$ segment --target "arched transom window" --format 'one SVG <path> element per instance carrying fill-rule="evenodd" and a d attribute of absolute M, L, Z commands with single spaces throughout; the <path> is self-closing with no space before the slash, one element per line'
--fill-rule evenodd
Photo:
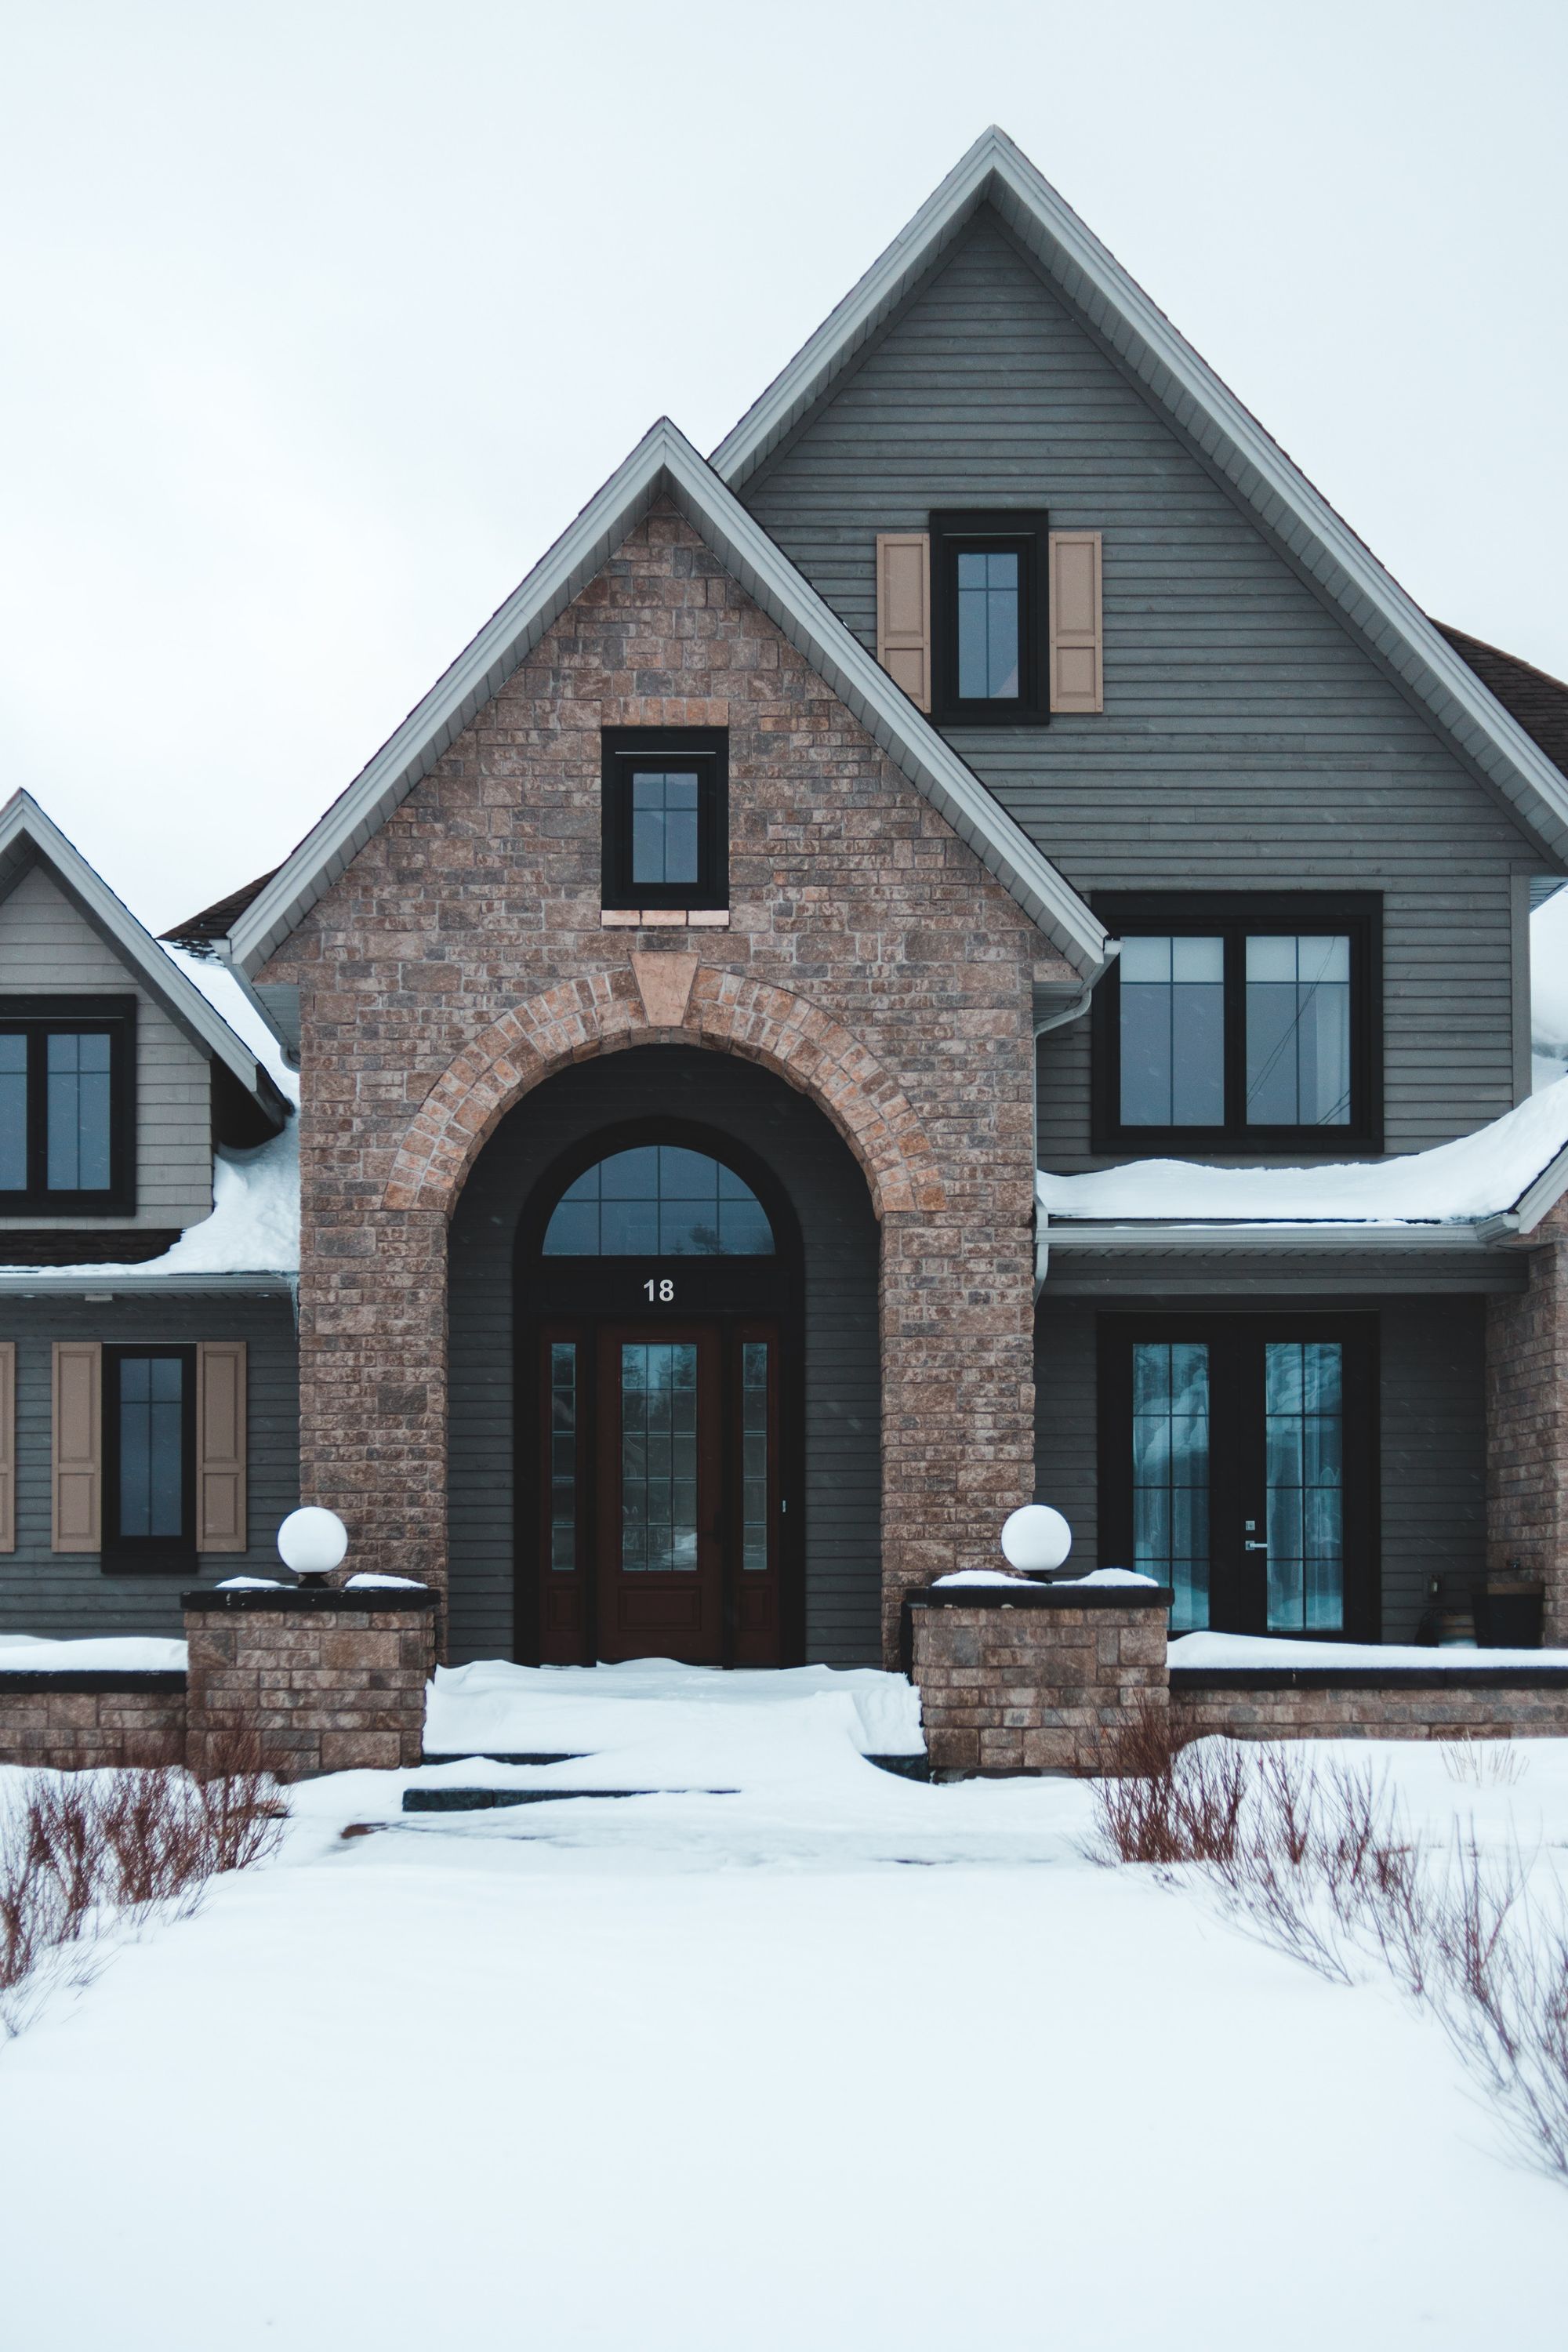
<path fill-rule="evenodd" d="M 775 1244 L 771 1223 L 759 1200 L 739 1176 L 714 1158 L 684 1147 L 647 1144 L 612 1154 L 587 1170 L 565 1190 L 549 1220 L 542 1254 L 551 1256 L 763 1256 L 774 1255 Z"/>

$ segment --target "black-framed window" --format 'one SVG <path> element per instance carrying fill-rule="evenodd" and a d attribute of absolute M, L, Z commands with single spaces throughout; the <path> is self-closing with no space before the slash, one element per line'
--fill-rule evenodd
<path fill-rule="evenodd" d="M 0 999 L 0 1215 L 59 1215 L 129 1212 L 134 1208 L 134 1122 L 135 998 Z"/>
<path fill-rule="evenodd" d="M 1042 510 L 939 511 L 930 515 L 934 667 L 934 716 L 949 724 L 1045 724 L 1048 718 L 1047 666 L 1045 643 L 1047 514 Z"/>
<path fill-rule="evenodd" d="M 1093 1020 L 1093 1130 L 1096 1150 L 1152 1152 L 1381 1150 L 1381 905 L 1373 894 L 1192 894 L 1097 896 L 1096 910 L 1121 944 L 1121 954 L 1096 993 Z"/>
<path fill-rule="evenodd" d="M 102 1554 L 105 1566 L 146 1571 L 189 1572 L 195 1564 L 195 1349 L 185 1345 L 129 1344 L 103 1349 L 103 1498 Z"/>
<path fill-rule="evenodd" d="M 1173 1587 L 1172 1633 L 1207 1629 L 1308 1638 L 1380 1639 L 1377 1318 L 1373 1316 L 1164 1314 L 1105 1314 L 1099 1318 L 1100 1563 L 1135 1568 Z"/>
<path fill-rule="evenodd" d="M 719 909 L 728 906 L 728 738 L 726 730 L 603 730 L 603 904 L 610 909 L 670 908 Z"/>

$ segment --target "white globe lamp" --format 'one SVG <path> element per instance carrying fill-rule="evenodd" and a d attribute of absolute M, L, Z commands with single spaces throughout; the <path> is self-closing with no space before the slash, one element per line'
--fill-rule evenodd
<path fill-rule="evenodd" d="M 1024 1573 L 1051 1572 L 1063 1567 L 1072 1546 L 1072 1529 L 1064 1516 L 1052 1507 L 1033 1503 L 1014 1511 L 1005 1521 L 1001 1535 L 1001 1549 L 1011 1568 Z"/>
<path fill-rule="evenodd" d="M 321 1507 L 304 1507 L 289 1514 L 279 1528 L 276 1547 L 284 1564 L 305 1584 L 320 1584 L 330 1571 L 341 1566 L 348 1549 L 348 1531 L 343 1522 L 334 1512 Z"/>

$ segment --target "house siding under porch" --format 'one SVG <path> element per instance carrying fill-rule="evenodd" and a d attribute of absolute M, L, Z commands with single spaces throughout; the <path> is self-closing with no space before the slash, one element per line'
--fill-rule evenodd
<path fill-rule="evenodd" d="M 1258 1276 L 1248 1287 L 1156 1289 L 1151 1281 L 1134 1292 L 1123 1276 L 1112 1293 L 1089 1297 L 1049 1281 L 1037 1317 L 1037 1495 L 1064 1511 L 1074 1529 L 1073 1564 L 1078 1572 L 1134 1562 L 1102 1556 L 1099 1522 L 1098 1324 L 1105 1312 L 1375 1316 L 1378 1356 L 1381 1587 L 1380 1639 L 1392 1643 L 1414 1643 L 1424 1614 L 1435 1605 L 1428 1586 L 1435 1576 L 1456 1605 L 1484 1580 L 1487 1565 L 1486 1297 L 1473 1293 L 1372 1293 L 1333 1288 L 1331 1275 L 1321 1288 L 1261 1291 Z M 1522 1262 L 1503 1260 L 1489 1279 L 1516 1289 L 1524 1280 Z M 1068 1281 L 1093 1278 L 1075 1268 Z"/>
<path fill-rule="evenodd" d="M 5 1297 L 0 1332 L 16 1347 L 16 1549 L 0 1556 L 0 1631 L 53 1638 L 133 1635 L 180 1637 L 182 1591 L 238 1575 L 279 1574 L 275 1539 L 279 1524 L 299 1503 L 297 1349 L 291 1301 L 287 1295 L 123 1295 L 106 1302 L 58 1293 Z M 51 1547 L 51 1361 L 53 1342 L 73 1339 L 121 1344 L 244 1340 L 247 1344 L 247 1546 L 244 1551 L 201 1555 L 195 1574 L 103 1573 L 98 1555 L 55 1552 Z"/>

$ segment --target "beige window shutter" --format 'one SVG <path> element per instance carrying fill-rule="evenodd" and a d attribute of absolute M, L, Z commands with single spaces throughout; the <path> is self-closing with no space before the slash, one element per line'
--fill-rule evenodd
<path fill-rule="evenodd" d="M 196 1349 L 196 1548 L 199 1552 L 233 1553 L 247 1549 L 247 1347 L 245 1341 L 199 1343 Z"/>
<path fill-rule="evenodd" d="M 0 1342 L 0 1552 L 12 1552 L 16 1547 L 16 1342 Z"/>
<path fill-rule="evenodd" d="M 1093 530 L 1053 531 L 1048 534 L 1049 635 L 1049 706 L 1052 711 L 1066 713 L 1098 713 L 1103 710 L 1103 642 L 1101 574 L 1101 533 Z"/>
<path fill-rule="evenodd" d="M 101 1345 L 96 1342 L 56 1342 L 52 1352 L 52 1549 L 57 1552 L 98 1552 L 100 1549 L 101 1510 Z"/>
<path fill-rule="evenodd" d="M 877 535 L 877 652 L 879 663 L 921 709 L 931 709 L 931 644 L 930 541 L 927 533 L 885 533 Z"/>

